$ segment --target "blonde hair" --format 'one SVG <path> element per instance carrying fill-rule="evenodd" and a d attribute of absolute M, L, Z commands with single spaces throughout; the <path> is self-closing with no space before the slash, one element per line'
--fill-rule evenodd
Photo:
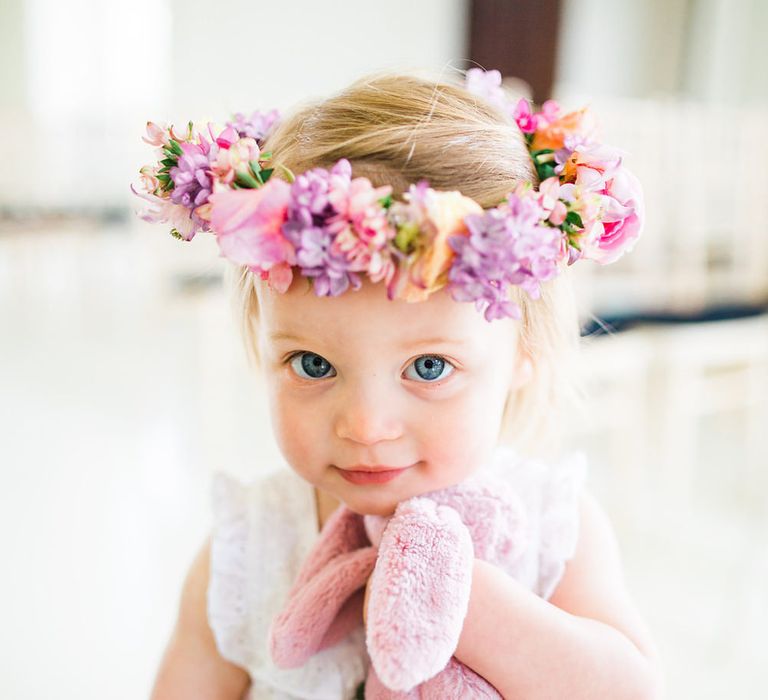
<path fill-rule="evenodd" d="M 381 73 L 362 78 L 337 95 L 302 107 L 282 121 L 262 148 L 273 153 L 273 161 L 299 173 L 314 167 L 329 167 L 343 157 L 351 162 L 354 176 L 365 176 L 375 185 L 392 185 L 395 196 L 423 178 L 438 190 L 459 190 L 486 208 L 497 205 L 520 181 L 538 182 L 523 137 L 512 119 L 459 86 L 410 75 Z M 500 438 L 529 454 L 555 454 L 567 410 L 579 407 L 581 392 L 576 372 L 579 343 L 578 315 L 567 276 L 563 274 L 543 285 L 541 298 L 534 301 L 515 286 L 515 299 L 523 310 L 518 341 L 533 362 L 533 376 L 528 383 L 508 397 Z M 235 309 L 251 363 L 258 367 L 258 304 L 252 272 L 239 267 L 230 274 Z"/>

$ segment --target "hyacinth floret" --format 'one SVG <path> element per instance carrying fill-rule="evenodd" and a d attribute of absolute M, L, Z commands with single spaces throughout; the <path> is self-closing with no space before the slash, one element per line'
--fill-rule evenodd
<path fill-rule="evenodd" d="M 286 220 L 282 228 L 282 233 L 293 245 L 296 251 L 296 260 L 302 274 L 313 279 L 315 293 L 319 296 L 338 296 L 349 288 L 360 289 L 361 279 L 352 268 L 351 262 L 343 250 L 334 245 L 336 236 L 332 225 L 337 219 L 339 212 L 331 201 L 340 198 L 338 193 L 349 189 L 351 178 L 351 167 L 348 161 L 341 160 L 329 171 L 322 168 L 315 168 L 298 176 L 292 184 Z"/>
<path fill-rule="evenodd" d="M 239 138 L 252 138 L 256 140 L 261 147 L 267 135 L 279 119 L 280 115 L 278 110 L 274 109 L 268 112 L 254 111 L 248 118 L 241 112 L 236 113 L 231 121 L 227 122 L 227 127 L 233 128 L 237 131 Z"/>
<path fill-rule="evenodd" d="M 506 203 L 477 215 L 470 215 L 464 218 L 470 235 L 450 237 L 449 243 L 456 255 L 449 273 L 449 284 L 453 299 L 461 301 L 474 301 L 488 321 L 507 316 L 519 319 L 522 311 L 509 295 L 511 285 L 522 287 L 533 300 L 540 297 L 540 284 L 558 275 L 557 263 L 561 250 L 561 231 L 555 227 L 542 224 L 544 212 L 534 198 L 510 194 Z"/>
<path fill-rule="evenodd" d="M 209 149 L 200 144 L 188 143 L 180 144 L 183 154 L 178 159 L 177 166 L 170 168 L 169 173 L 174 185 L 170 195 L 171 202 L 192 209 L 205 204 L 212 191 L 212 179 L 210 175 Z"/>

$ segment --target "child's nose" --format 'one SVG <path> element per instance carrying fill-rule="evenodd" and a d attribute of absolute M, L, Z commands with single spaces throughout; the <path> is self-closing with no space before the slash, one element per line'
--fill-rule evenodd
<path fill-rule="evenodd" d="M 372 383 L 365 386 L 354 386 L 340 396 L 335 422 L 335 431 L 338 438 L 351 440 L 358 443 L 368 445 L 387 440 L 394 440 L 400 437 L 403 431 L 402 413 L 395 400 L 384 387 Z"/>

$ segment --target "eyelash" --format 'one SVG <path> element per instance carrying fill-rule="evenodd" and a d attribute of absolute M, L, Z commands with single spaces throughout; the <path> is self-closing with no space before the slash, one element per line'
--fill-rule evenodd
<path fill-rule="evenodd" d="M 445 380 L 452 375 L 457 368 L 455 364 L 442 355 L 434 354 L 424 354 L 416 357 L 407 367 L 411 367 L 417 360 L 424 358 L 433 358 L 441 360 L 446 366 L 451 368 L 451 371 L 446 375 L 431 381 L 421 379 L 413 380 L 418 383 L 428 385 L 439 385 Z M 321 356 L 309 351 L 297 351 L 292 353 L 285 359 L 283 364 L 290 367 L 293 360 L 302 355 L 307 354 Z M 316 382 L 333 377 L 334 375 L 318 378 L 309 378 L 295 375 L 300 379 L 312 382 Z M 329 362 L 329 367 L 334 367 Z M 326 361 L 325 358 L 321 358 Z"/>

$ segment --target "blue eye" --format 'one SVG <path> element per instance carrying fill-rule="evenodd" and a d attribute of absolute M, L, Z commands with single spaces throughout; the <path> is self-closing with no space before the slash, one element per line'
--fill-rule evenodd
<path fill-rule="evenodd" d="M 443 379 L 452 374 L 454 367 L 452 364 L 442 357 L 430 355 L 425 355 L 416 359 L 409 367 L 414 367 L 419 378 L 429 383 L 433 383 L 436 379 Z M 442 373 L 447 369 L 449 370 L 447 374 Z"/>
<path fill-rule="evenodd" d="M 301 377 L 307 379 L 321 379 L 326 377 L 329 370 L 333 369 L 329 362 L 318 354 L 310 352 L 300 352 L 290 358 L 289 362 L 294 371 Z"/>

